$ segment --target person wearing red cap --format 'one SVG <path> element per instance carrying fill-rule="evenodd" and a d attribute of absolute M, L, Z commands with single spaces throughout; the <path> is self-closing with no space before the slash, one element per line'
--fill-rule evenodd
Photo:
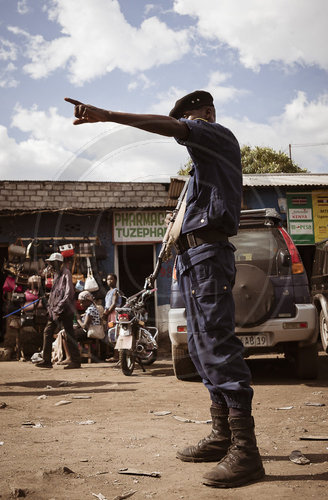
<path fill-rule="evenodd" d="M 186 147 L 193 163 L 187 194 L 186 207 L 180 235 L 176 243 L 178 284 L 186 305 L 189 353 L 210 395 L 211 400 L 212 432 L 197 444 L 177 452 L 177 459 L 190 462 L 217 461 L 217 465 L 202 477 L 204 485 L 215 487 L 236 487 L 262 478 L 265 474 L 256 441 L 251 406 L 253 391 L 250 385 L 250 373 L 243 357 L 243 346 L 235 334 L 234 307 L 232 292 L 235 276 L 234 248 L 227 238 L 236 234 L 239 224 L 242 190 L 242 176 L 239 144 L 232 132 L 216 122 L 216 115 L 212 94 L 203 90 L 198 90 L 184 96 L 176 102 L 169 115 L 133 114 L 101 109 L 69 98 L 64 99 L 74 105 L 75 125 L 98 122 L 113 122 L 134 127 L 165 136 L 174 137 L 178 143 Z"/>

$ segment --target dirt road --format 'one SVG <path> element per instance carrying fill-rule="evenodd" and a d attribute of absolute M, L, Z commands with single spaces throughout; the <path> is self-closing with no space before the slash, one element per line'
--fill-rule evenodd
<path fill-rule="evenodd" d="M 116 368 L 108 364 L 84 364 L 81 370 L 64 371 L 59 366 L 49 370 L 39 370 L 29 362 L 0 362 L 0 401 L 7 405 L 0 409 L 0 440 L 1 444 L 0 499 L 24 497 L 32 500 L 82 500 L 96 498 L 109 500 L 123 498 L 129 491 L 133 500 L 149 499 L 164 500 L 240 499 L 275 500 L 302 498 L 328 498 L 328 440 L 300 440 L 310 436 L 328 436 L 328 355 L 320 354 L 320 375 L 317 381 L 301 383 L 293 377 L 283 359 L 268 358 L 264 360 L 254 359 L 249 362 L 253 375 L 255 393 L 254 400 L 254 412 L 259 446 L 267 475 L 262 482 L 231 490 L 218 490 L 202 485 L 201 477 L 213 464 L 185 464 L 175 458 L 176 449 L 194 442 L 210 432 L 210 424 L 186 422 L 182 418 L 201 422 L 209 419 L 209 403 L 207 394 L 201 383 L 179 382 L 174 378 L 171 361 L 167 358 L 158 361 L 144 373 L 138 367 L 132 377 L 126 377 Z M 293 450 L 299 450 L 311 460 L 309 465 L 296 465 L 287 458 Z M 160 477 L 119 474 L 120 469 L 134 469 L 145 473 L 158 472 Z M 70 403 L 57 405 L 62 400 Z"/>

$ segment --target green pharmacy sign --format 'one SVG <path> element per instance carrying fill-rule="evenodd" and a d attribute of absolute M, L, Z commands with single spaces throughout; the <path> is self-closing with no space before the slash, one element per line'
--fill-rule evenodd
<path fill-rule="evenodd" d="M 113 220 L 113 241 L 116 243 L 135 243 L 158 242 L 162 241 L 166 231 L 165 221 L 166 213 L 161 211 L 140 211 L 136 212 L 130 211 L 115 212 Z"/>

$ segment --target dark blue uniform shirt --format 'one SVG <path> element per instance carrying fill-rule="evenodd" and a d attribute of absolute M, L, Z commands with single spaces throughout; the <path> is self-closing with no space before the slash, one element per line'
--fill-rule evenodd
<path fill-rule="evenodd" d="M 206 228 L 210 229 L 215 228 L 230 236 L 235 235 L 238 229 L 240 213 L 242 188 L 242 178 L 240 152 L 238 141 L 230 130 L 217 123 L 211 123 L 201 119 L 189 120 L 182 118 L 190 130 L 187 140 L 178 142 L 186 146 L 193 163 L 188 190 L 187 207 L 182 228 L 182 233 L 187 233 L 194 230 Z"/>
<path fill-rule="evenodd" d="M 242 190 L 242 176 L 240 152 L 238 141 L 230 130 L 217 123 L 211 123 L 201 119 L 189 120 L 183 118 L 180 120 L 186 123 L 190 131 L 186 141 L 176 139 L 178 143 L 186 146 L 193 163 L 187 196 L 187 206 L 182 227 L 182 234 L 201 229 L 217 229 L 229 236 L 235 235 L 238 229 L 240 214 Z M 177 263 L 182 273 L 191 266 L 216 254 L 218 247 L 231 244 L 219 242 L 215 244 L 205 244 L 189 250 L 180 256 Z"/>

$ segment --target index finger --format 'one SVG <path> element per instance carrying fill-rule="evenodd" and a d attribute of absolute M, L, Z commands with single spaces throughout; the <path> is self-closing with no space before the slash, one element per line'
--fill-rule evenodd
<path fill-rule="evenodd" d="M 83 105 L 83 103 L 79 101 L 69 98 L 65 97 L 64 100 L 74 105 Z"/>

